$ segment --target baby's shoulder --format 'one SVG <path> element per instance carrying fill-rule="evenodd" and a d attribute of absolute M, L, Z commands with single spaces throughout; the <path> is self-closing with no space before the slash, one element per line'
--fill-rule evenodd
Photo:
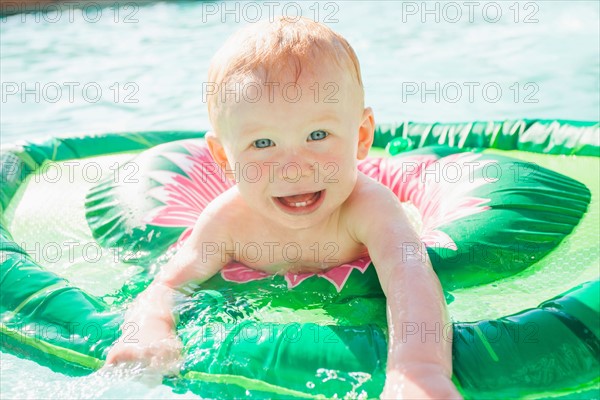
<path fill-rule="evenodd" d="M 366 243 L 364 239 L 372 236 L 372 232 L 383 231 L 384 227 L 397 224 L 403 213 L 400 201 L 396 195 L 391 189 L 361 173 L 360 173 L 355 187 L 348 199 L 347 210 L 345 214 L 348 230 L 352 237 L 356 240 L 362 243 Z"/>
<path fill-rule="evenodd" d="M 201 217 L 204 217 L 220 224 L 234 223 L 238 218 L 246 213 L 246 204 L 239 192 L 237 186 L 233 186 L 213 199 L 204 209 L 201 213 Z"/>
<path fill-rule="evenodd" d="M 356 184 L 348 200 L 348 205 L 352 208 L 368 206 L 369 207 L 376 207 L 384 202 L 397 202 L 398 200 L 397 196 L 387 187 L 380 183 L 359 172 Z M 365 211 L 363 207 L 362 211 Z"/>
<path fill-rule="evenodd" d="M 344 218 L 348 222 L 348 226 L 351 231 L 355 231 L 365 224 L 380 224 L 386 222 L 386 215 L 389 211 L 397 208 L 399 204 L 399 200 L 395 194 L 387 187 L 363 174 L 359 173 L 356 185 L 346 203 L 344 213 Z"/>
<path fill-rule="evenodd" d="M 233 186 L 215 198 L 203 208 L 198 217 L 192 234 L 195 241 L 199 243 L 208 241 L 220 243 L 227 243 L 232 241 L 231 232 L 234 232 L 244 214 L 248 214 L 245 208 L 245 204 L 242 200 L 241 196 L 237 187 Z"/>

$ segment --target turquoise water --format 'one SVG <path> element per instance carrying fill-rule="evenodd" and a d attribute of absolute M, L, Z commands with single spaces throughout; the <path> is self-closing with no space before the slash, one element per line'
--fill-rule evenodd
<path fill-rule="evenodd" d="M 302 15 L 323 21 L 347 37 L 357 52 L 362 65 L 367 101 L 379 122 L 483 120 L 527 117 L 596 120 L 600 119 L 599 3 L 595 1 L 551 1 L 521 2 L 516 8 L 513 1 L 483 2 L 473 10 L 471 24 L 468 7 L 454 9 L 445 2 L 429 4 L 430 11 L 438 4 L 439 15 L 425 14 L 420 2 L 374 1 L 320 2 L 306 1 L 291 4 L 302 4 Z M 209 125 L 202 94 L 209 59 L 230 33 L 256 16 L 255 9 L 268 18 L 269 8 L 258 3 L 244 9 L 240 2 L 227 3 L 231 14 L 215 13 L 204 3 L 160 2 L 135 9 L 121 1 L 122 8 L 106 7 L 98 14 L 94 7 L 70 12 L 11 16 L 0 21 L 1 76 L 3 97 L 0 127 L 3 143 L 46 135 L 129 130 L 206 129 Z M 282 2 L 273 12 L 293 16 L 296 9 Z M 210 3 L 224 12 L 223 3 Z M 494 13 L 496 5 L 501 5 L 498 19 Z M 32 90 L 25 95 L 20 89 Z"/>
<path fill-rule="evenodd" d="M 439 2 L 439 23 L 434 14 L 422 14 L 422 2 L 364 1 L 302 3 L 302 14 L 324 21 L 348 38 L 361 60 L 368 104 L 372 107 L 379 122 L 480 120 L 515 118 L 550 118 L 600 120 L 599 3 L 594 1 L 558 2 L 480 2 L 469 23 L 469 9 L 461 7 L 462 19 L 453 24 L 457 10 Z M 94 8 L 55 15 L 50 13 L 9 16 L 0 22 L 0 41 L 2 94 L 0 124 L 1 144 L 59 134 L 133 130 L 204 129 L 210 127 L 201 92 L 209 60 L 226 36 L 255 15 L 253 9 L 229 3 L 230 14 L 223 14 L 224 3 L 211 3 L 217 10 L 199 2 L 160 2 L 137 8 L 123 2 L 119 8 L 103 8 L 100 17 Z M 189 398 L 192 394 L 176 395 L 155 377 L 145 377 L 143 382 L 126 377 L 108 378 L 96 375 L 79 378 L 66 377 L 32 362 L 2 353 L 0 388 L 4 398 Z M 253 4 L 267 17 L 268 7 L 259 3 Z M 280 15 L 288 3 L 281 2 L 274 12 Z M 500 15 L 494 13 L 496 3 L 500 5 Z M 21 92 L 22 87 L 31 91 L 26 95 Z M 289 15 L 294 15 L 294 8 L 289 6 Z M 457 87 L 463 92 L 458 100 Z"/>

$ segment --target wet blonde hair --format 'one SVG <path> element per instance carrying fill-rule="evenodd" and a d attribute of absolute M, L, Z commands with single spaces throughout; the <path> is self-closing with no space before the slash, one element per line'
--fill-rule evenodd
<path fill-rule="evenodd" d="M 364 91 L 358 58 L 347 40 L 326 26 L 306 18 L 292 19 L 285 17 L 276 17 L 273 22 L 263 21 L 249 25 L 233 34 L 217 52 L 211 61 L 208 74 L 208 83 L 218 88 L 235 83 L 243 83 L 255 82 L 261 84 L 286 79 L 297 82 L 303 71 L 316 72 L 321 65 L 334 65 L 352 74 L 359 87 L 361 97 L 364 105 Z M 210 120 L 214 127 L 218 115 L 219 103 L 224 101 L 219 91 L 214 94 L 207 93 L 206 98 Z"/>

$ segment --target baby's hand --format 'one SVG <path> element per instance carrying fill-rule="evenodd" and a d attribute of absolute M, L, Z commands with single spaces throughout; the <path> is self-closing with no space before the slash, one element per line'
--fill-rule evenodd
<path fill-rule="evenodd" d="M 463 399 L 457 390 L 450 378 L 443 374 L 440 367 L 435 365 L 424 365 L 401 372 L 399 371 L 388 371 L 385 384 L 384 389 L 380 397 L 382 399 L 453 399 Z"/>
<path fill-rule="evenodd" d="M 180 368 L 182 343 L 176 335 L 171 334 L 159 339 L 155 338 L 151 340 L 134 340 L 130 339 L 123 341 L 118 341 L 116 345 L 111 348 L 107 356 L 104 368 L 124 363 L 159 372 L 165 375 L 177 374 Z"/>

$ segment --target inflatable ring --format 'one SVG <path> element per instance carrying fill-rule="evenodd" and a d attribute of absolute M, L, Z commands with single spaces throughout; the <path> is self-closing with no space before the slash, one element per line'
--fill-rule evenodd
<path fill-rule="evenodd" d="M 121 326 L 123 309 L 151 280 L 157 270 L 186 238 L 202 207 L 229 185 L 211 160 L 198 133 L 149 133 L 54 140 L 44 144 L 19 146 L 2 154 L 2 296 L 2 349 L 30 358 L 70 374 L 86 373 L 101 366 L 111 344 L 134 334 L 136 326 Z M 466 292 L 490 289 L 502 282 L 527 274 L 553 255 L 588 215 L 591 193 L 583 183 L 530 162 L 516 160 L 498 152 L 464 151 L 464 146 L 532 149 L 544 142 L 546 153 L 598 155 L 598 146 L 590 138 L 598 134 L 598 124 L 533 121 L 437 125 L 407 124 L 376 132 L 376 143 L 398 156 L 366 160 L 359 165 L 362 172 L 390 188 L 417 213 L 416 224 L 451 306 Z M 293 397 L 378 396 L 385 378 L 386 342 L 385 302 L 371 261 L 364 258 L 320 274 L 267 275 L 232 263 L 179 304 L 178 332 L 187 353 L 181 376 L 164 379 L 177 390 L 242 396 L 249 390 L 259 395 Z M 597 389 L 600 360 L 598 278 L 594 277 L 533 307 L 504 316 L 460 323 L 453 314 L 453 353 L 455 383 L 466 397 L 551 396 Z M 147 148 L 118 169 L 104 163 L 104 179 L 88 187 L 82 212 L 95 241 L 139 269 L 118 289 L 100 296 L 92 295 L 45 268 L 15 240 L 7 228 L 12 206 L 24 194 L 15 195 L 49 160 L 62 161 L 122 152 L 127 156 Z M 444 329 L 429 333 L 407 322 L 406 334 L 437 334 L 444 340 Z M 459 147 L 430 146 L 435 142 Z M 591 265 L 598 262 L 597 249 Z"/>

